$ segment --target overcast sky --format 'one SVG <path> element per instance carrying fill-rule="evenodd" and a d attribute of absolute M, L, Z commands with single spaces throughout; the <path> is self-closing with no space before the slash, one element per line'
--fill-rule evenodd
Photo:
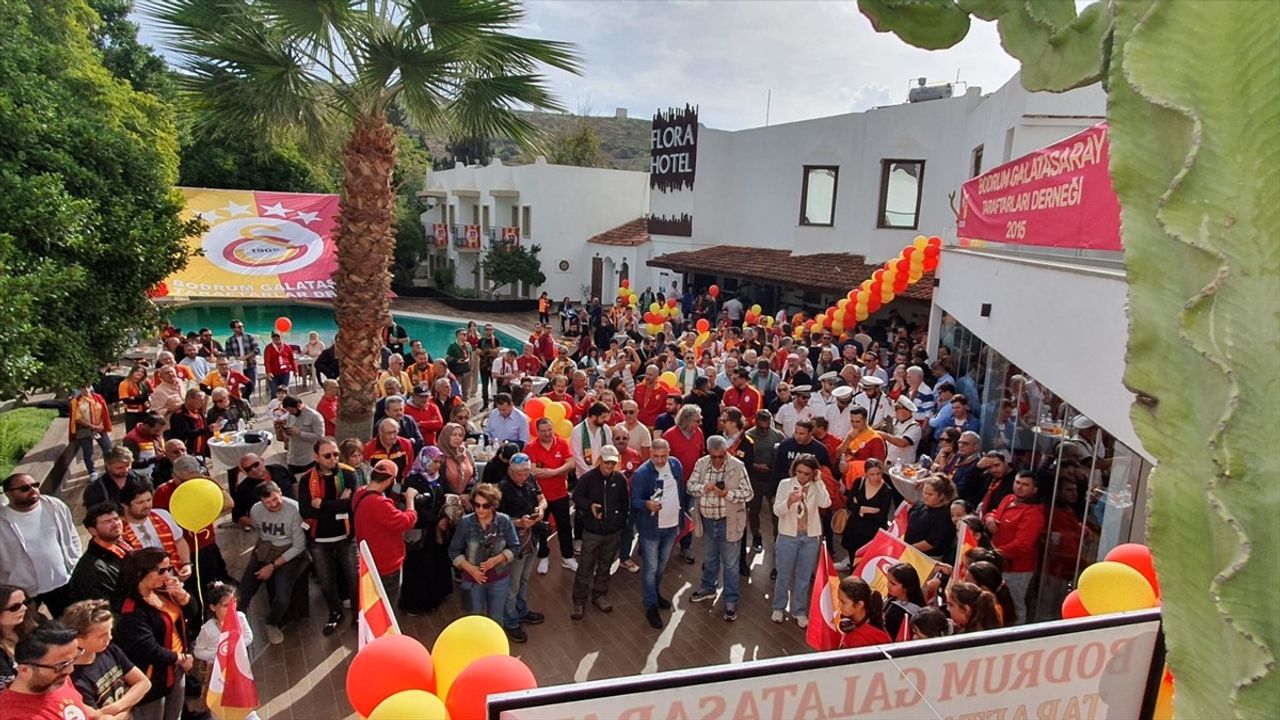
<path fill-rule="evenodd" d="M 932 83 L 961 80 L 991 93 L 1013 76 L 1018 64 L 1001 50 L 994 24 L 976 21 L 967 38 L 951 50 L 931 52 L 908 47 L 894 36 L 875 32 L 852 0 L 707 0 L 687 3 L 663 0 L 536 0 L 527 3 L 526 36 L 574 42 L 585 62 L 581 77 L 555 71 L 550 78 L 555 92 L 569 111 L 611 116 L 616 107 L 627 107 L 632 117 L 649 118 L 656 109 L 688 103 L 700 106 L 700 121 L 713 128 L 738 129 L 765 125 L 767 95 L 773 90 L 768 122 L 774 124 L 867 109 L 874 106 L 904 102 L 910 81 L 923 75 Z M 143 40 L 155 44 L 157 39 L 144 28 Z"/>

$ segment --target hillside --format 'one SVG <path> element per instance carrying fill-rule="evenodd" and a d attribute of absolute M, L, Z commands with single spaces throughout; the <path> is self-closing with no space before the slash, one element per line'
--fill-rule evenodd
<path fill-rule="evenodd" d="M 638 118 L 620 119 L 610 117 L 585 117 L 597 133 L 610 168 L 637 171 L 647 171 L 649 166 L 651 120 Z M 544 131 L 549 139 L 570 131 L 583 118 L 575 115 L 532 112 L 522 113 Z M 533 162 L 535 154 L 526 154 L 511 140 L 505 139 L 493 142 L 493 154 L 507 164 L 524 164 Z M 433 158 L 447 158 L 446 141 L 438 138 L 428 138 L 427 143 Z"/>

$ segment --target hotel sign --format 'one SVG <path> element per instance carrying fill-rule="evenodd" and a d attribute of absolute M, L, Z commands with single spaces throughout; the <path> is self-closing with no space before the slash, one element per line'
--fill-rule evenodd
<path fill-rule="evenodd" d="M 658 192 L 652 203 L 653 213 L 648 221 L 650 234 L 682 236 L 692 236 L 692 195 L 684 191 L 692 191 L 696 174 L 698 125 L 698 109 L 687 104 L 682 108 L 674 108 L 657 112 L 653 118 L 651 139 L 650 187 Z"/>

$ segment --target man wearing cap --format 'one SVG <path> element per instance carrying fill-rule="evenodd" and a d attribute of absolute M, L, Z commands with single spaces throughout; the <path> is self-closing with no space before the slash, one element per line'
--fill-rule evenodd
<path fill-rule="evenodd" d="M 755 414 L 762 406 L 762 397 L 758 390 L 750 384 L 750 372 L 744 368 L 739 368 L 734 371 L 731 381 L 732 385 L 725 393 L 723 399 L 724 407 L 736 407 L 745 418 L 754 418 Z"/>
<path fill-rule="evenodd" d="M 437 434 L 444 426 L 444 421 L 438 404 L 432 401 L 432 391 L 431 384 L 423 382 L 413 387 L 412 393 L 404 405 L 403 410 L 405 416 L 412 419 L 416 423 L 422 442 L 423 446 L 435 445 Z"/>
<path fill-rule="evenodd" d="M 903 393 L 894 404 L 895 419 L 892 432 L 877 431 L 878 436 L 887 444 L 887 461 L 893 464 L 915 464 L 917 457 L 918 446 L 922 433 L 920 425 L 914 418 L 917 406 Z"/>
<path fill-rule="evenodd" d="M 740 544 L 746 525 L 746 505 L 754 496 L 744 463 L 730 455 L 729 441 L 721 435 L 712 435 L 706 442 L 708 454 L 697 460 L 688 482 L 688 493 L 696 499 L 692 507 L 695 536 L 704 538 L 704 561 L 700 587 L 689 596 L 692 602 L 714 599 L 722 565 L 725 604 L 724 619 L 729 622 L 736 621 L 739 596 L 739 576 Z"/>
<path fill-rule="evenodd" d="M 579 476 L 573 492 L 573 502 L 576 511 L 583 521 L 582 551 L 573 586 L 571 619 L 577 620 L 582 618 L 588 596 L 595 607 L 606 614 L 612 611 L 612 605 L 606 598 L 609 586 L 611 568 L 618 555 L 619 532 L 625 527 L 630 510 L 630 496 L 625 476 L 617 470 L 620 458 L 617 448 L 611 444 L 606 444 L 598 449 L 598 464 Z"/>
<path fill-rule="evenodd" d="M 505 392 L 499 392 L 493 397 L 494 409 L 489 413 L 485 428 L 485 432 L 493 443 L 511 442 L 522 448 L 527 444 L 530 438 L 528 417 L 520 410 L 515 408 L 511 396 Z"/>
<path fill-rule="evenodd" d="M 411 487 L 404 489 L 403 500 L 408 510 L 401 510 L 387 493 L 398 480 L 401 469 L 391 460 L 383 459 L 374 463 L 368 484 L 356 490 L 351 499 L 352 515 L 354 519 L 356 544 L 366 543 L 381 580 L 390 607 L 396 607 L 399 596 L 401 571 L 405 556 L 404 532 L 411 530 L 417 522 L 417 514 L 413 507 L 417 491 Z"/>
<path fill-rule="evenodd" d="M 854 387 L 841 385 L 831 390 L 834 403 L 828 410 L 827 417 L 829 425 L 828 432 L 842 440 L 846 437 L 851 429 L 850 412 L 852 408 L 852 400 L 854 396 Z"/>
<path fill-rule="evenodd" d="M 884 394 L 883 387 L 886 382 L 874 375 L 864 375 L 860 381 L 861 392 L 854 397 L 853 402 L 856 406 L 861 407 L 866 411 L 867 422 L 869 427 L 874 428 L 884 427 L 886 422 L 893 416 L 892 401 Z"/>
<path fill-rule="evenodd" d="M 528 583 L 535 566 L 536 530 L 545 517 L 548 506 L 537 481 L 531 476 L 532 464 L 529 455 L 521 452 L 512 457 L 507 470 L 507 476 L 498 483 L 502 496 L 497 510 L 513 520 L 520 542 L 519 548 L 512 548 L 514 556 L 507 566 L 511 578 L 503 619 L 504 629 L 510 640 L 519 643 L 527 642 L 527 635 L 521 626 L 525 624 L 538 624 L 544 621 L 544 615 L 529 610 L 527 602 Z"/>
<path fill-rule="evenodd" d="M 808 385 L 798 385 L 791 388 L 792 402 L 779 408 L 775 415 L 775 425 L 785 437 L 792 437 L 797 422 L 811 420 L 817 414 L 809 402 L 812 388 Z"/>
<path fill-rule="evenodd" d="M 839 374 L 835 371 L 828 371 L 819 376 L 820 390 L 812 397 L 811 401 L 815 408 L 823 410 L 823 414 L 828 414 L 826 411 L 834 407 L 836 402 L 833 392 L 839 381 Z"/>
<path fill-rule="evenodd" d="M 796 352 L 792 352 L 787 356 L 785 364 L 780 374 L 780 381 L 785 382 L 793 387 L 800 386 L 810 386 L 812 381 L 809 373 L 805 371 L 802 362 L 802 356 Z"/>

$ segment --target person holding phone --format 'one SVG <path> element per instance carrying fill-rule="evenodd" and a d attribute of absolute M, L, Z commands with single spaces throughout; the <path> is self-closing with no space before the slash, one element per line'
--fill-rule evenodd
<path fill-rule="evenodd" d="M 724 604 L 724 619 L 729 622 L 736 621 L 739 596 L 739 578 L 740 544 L 747 524 L 746 509 L 754 494 L 744 463 L 732 455 L 729 440 L 719 434 L 707 438 L 707 455 L 696 460 L 688 484 L 688 493 L 696 499 L 693 505 L 694 535 L 704 538 L 704 562 L 700 588 L 689 597 L 693 603 L 715 598 L 718 577 L 723 564 Z"/>
<path fill-rule="evenodd" d="M 514 549 L 515 558 L 508 564 L 511 580 L 508 590 L 503 619 L 504 630 L 512 642 L 522 643 L 527 641 L 527 635 L 521 626 L 541 624 L 545 616 L 529 609 L 527 601 L 528 583 L 535 565 L 536 540 L 541 535 L 548 504 L 532 474 L 532 462 L 528 454 L 520 452 L 512 456 L 504 478 L 497 484 L 502 496 L 497 510 L 511 518 L 520 541 L 519 549 Z"/>
<path fill-rule="evenodd" d="M 583 521 L 582 551 L 574 581 L 571 619 L 581 619 L 588 594 L 594 607 L 605 613 L 612 612 L 612 605 L 606 598 L 609 587 L 611 566 L 617 560 L 619 533 L 626 525 L 630 512 L 630 497 L 626 477 L 618 470 L 620 455 L 616 445 L 606 444 L 599 448 L 598 464 L 578 477 L 573 493 L 573 504 Z"/>

